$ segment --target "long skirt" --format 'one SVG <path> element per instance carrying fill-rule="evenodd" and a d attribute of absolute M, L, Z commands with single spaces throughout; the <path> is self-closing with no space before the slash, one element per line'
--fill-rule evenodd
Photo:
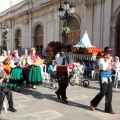
<path fill-rule="evenodd" d="M 13 67 L 10 73 L 10 77 L 8 86 L 11 87 L 17 87 L 23 85 L 23 78 L 22 69 L 19 67 L 15 67 L 14 69 Z"/>
<path fill-rule="evenodd" d="M 33 85 L 37 85 L 42 84 L 42 80 L 41 69 L 39 66 L 29 66 L 28 73 L 28 83 Z"/>

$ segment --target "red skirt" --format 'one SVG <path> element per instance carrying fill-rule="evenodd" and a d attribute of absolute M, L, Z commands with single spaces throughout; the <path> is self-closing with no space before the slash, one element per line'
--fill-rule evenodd
<path fill-rule="evenodd" d="M 22 73 L 25 74 L 29 73 L 28 72 L 28 67 L 23 67 L 22 69 Z"/>

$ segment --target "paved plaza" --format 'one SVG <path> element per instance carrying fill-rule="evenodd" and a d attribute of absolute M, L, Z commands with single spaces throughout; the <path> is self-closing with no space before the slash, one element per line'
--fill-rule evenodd
<path fill-rule="evenodd" d="M 97 111 L 91 111 L 89 107 L 90 101 L 99 91 L 99 82 L 97 81 L 90 81 L 90 85 L 88 88 L 84 88 L 84 87 L 79 85 L 71 86 L 67 88 L 67 95 L 69 103 L 68 104 L 64 104 L 60 101 L 62 100 L 58 100 L 55 94 L 55 90 L 50 88 L 46 87 L 48 85 L 47 82 L 45 82 L 35 90 L 29 87 L 25 87 L 25 86 L 21 88 L 19 93 L 15 92 L 13 92 L 14 98 L 14 105 L 18 112 L 14 113 L 7 111 L 8 112 L 2 111 L 2 112 L 0 116 L 0 120 L 120 120 L 120 87 L 116 90 L 113 86 L 113 100 L 112 104 L 113 106 L 113 110 L 118 114 L 113 115 L 106 113 L 104 113 L 104 105 L 105 103 L 104 98 L 101 102 L 96 110 Z"/>

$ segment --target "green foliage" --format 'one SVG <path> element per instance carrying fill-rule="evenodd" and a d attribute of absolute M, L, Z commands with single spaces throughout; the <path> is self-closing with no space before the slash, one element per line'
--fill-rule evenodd
<path fill-rule="evenodd" d="M 65 33 L 69 33 L 71 30 L 71 28 L 67 27 L 63 27 L 62 29 L 61 27 L 61 31 Z"/>
<path fill-rule="evenodd" d="M 55 59 L 55 56 L 59 50 L 60 46 L 61 48 L 61 43 L 57 41 L 58 42 L 53 41 L 49 43 L 46 49 L 46 58 L 47 66 L 48 66 L 53 62 L 51 61 Z"/>
<path fill-rule="evenodd" d="M 2 42 L 3 41 L 4 42 L 8 42 L 10 40 L 7 38 L 3 38 Z"/>

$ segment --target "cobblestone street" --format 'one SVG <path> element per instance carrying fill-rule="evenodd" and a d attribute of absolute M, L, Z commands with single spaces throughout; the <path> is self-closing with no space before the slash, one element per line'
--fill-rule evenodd
<path fill-rule="evenodd" d="M 25 87 L 20 88 L 20 93 L 13 92 L 14 98 L 14 105 L 18 112 L 14 113 L 7 111 L 8 112 L 2 111 L 2 112 L 0 116 L 0 120 L 119 120 L 120 118 L 120 102 L 119 104 L 120 98 L 120 88 L 119 88 L 116 90 L 113 86 L 113 100 L 112 104 L 113 106 L 113 110 L 118 114 L 113 115 L 106 113 L 104 113 L 104 98 L 101 102 L 96 110 L 97 111 L 91 111 L 89 107 L 90 101 L 99 91 L 99 85 L 98 81 L 90 81 L 90 85 L 87 89 L 82 86 L 77 85 L 68 87 L 67 90 L 67 95 L 69 103 L 68 104 L 64 104 L 60 101 L 62 100 L 58 100 L 55 94 L 55 90 L 47 87 L 47 83 L 45 82 L 39 87 L 35 90 L 34 90 L 29 87 Z"/>

